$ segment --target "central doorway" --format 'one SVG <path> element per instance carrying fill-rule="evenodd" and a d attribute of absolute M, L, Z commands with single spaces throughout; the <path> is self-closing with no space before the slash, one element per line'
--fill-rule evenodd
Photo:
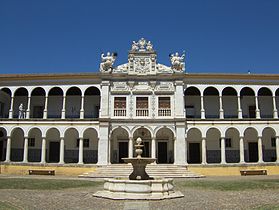
<path fill-rule="evenodd" d="M 58 142 L 49 142 L 49 161 L 50 163 L 54 163 L 59 162 L 60 147 L 60 143 Z"/>
<path fill-rule="evenodd" d="M 189 143 L 189 158 L 188 162 L 191 163 L 201 163 L 200 154 L 200 143 Z"/>
<path fill-rule="evenodd" d="M 258 143 L 256 142 L 250 142 L 249 144 L 248 142 L 249 156 L 249 162 L 257 162 L 258 160 Z"/>
<path fill-rule="evenodd" d="M 118 161 L 119 163 L 123 163 L 125 162 L 121 159 L 123 158 L 127 158 L 128 156 L 128 142 L 118 142 L 118 149 L 119 153 L 118 158 L 119 158 Z"/>
<path fill-rule="evenodd" d="M 167 163 L 168 161 L 168 143 L 166 142 L 158 142 L 158 157 L 157 162 L 160 163 Z"/>

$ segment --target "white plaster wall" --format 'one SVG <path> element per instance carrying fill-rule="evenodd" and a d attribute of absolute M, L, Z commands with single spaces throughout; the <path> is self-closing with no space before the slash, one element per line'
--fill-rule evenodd
<path fill-rule="evenodd" d="M 265 130 L 264 131 L 262 137 L 262 144 L 263 144 L 265 149 L 275 149 L 275 147 L 272 147 L 271 144 L 271 138 L 275 137 L 275 136 L 272 130 L 268 129 L 267 129 Z"/>
<path fill-rule="evenodd" d="M 200 96 L 196 96 L 190 95 L 189 96 L 185 96 L 184 99 L 186 107 L 187 106 L 194 106 L 194 112 L 196 117 L 200 117 L 201 111 L 201 107 L 200 102 L 201 104 L 200 99 L 201 101 Z"/>
<path fill-rule="evenodd" d="M 87 116 L 94 117 L 98 116 L 98 114 L 99 110 L 95 107 L 99 106 L 100 108 L 100 96 L 93 96 L 89 95 L 91 96 L 85 96 L 84 99 L 84 113 L 85 117 Z"/>
<path fill-rule="evenodd" d="M 98 150 L 98 137 L 96 131 L 90 131 L 92 130 L 85 132 L 84 136 L 82 137 L 85 139 L 89 139 L 89 146 L 88 148 L 84 147 L 85 150 Z"/>
<path fill-rule="evenodd" d="M 238 132 L 234 130 L 229 130 L 226 132 L 226 136 L 224 137 L 232 139 L 231 140 L 231 147 L 226 147 L 226 150 L 239 150 L 239 138 L 240 140 Z"/>
<path fill-rule="evenodd" d="M 31 109 L 30 111 L 31 115 L 29 116 L 33 116 L 34 114 L 34 106 L 42 106 L 44 110 L 45 98 L 45 96 L 32 96 L 31 99 Z"/>
<path fill-rule="evenodd" d="M 61 96 L 49 96 L 48 99 L 48 116 L 61 116 L 61 112 L 63 107 L 62 108 L 63 101 L 63 97 Z"/>
<path fill-rule="evenodd" d="M 236 117 L 238 116 L 238 112 L 237 109 L 238 111 L 237 102 L 238 104 L 237 97 L 235 96 L 223 96 L 222 99 L 224 114 L 226 116 L 236 116 Z"/>
<path fill-rule="evenodd" d="M 41 133 L 39 130 L 35 129 L 33 130 L 32 130 L 28 136 L 28 138 L 35 138 L 35 145 L 34 147 L 30 147 L 28 148 L 37 149 L 41 149 L 42 142 L 42 138 Z"/>
<path fill-rule="evenodd" d="M 10 101 L 11 99 L 9 95 L 3 92 L 0 92 L 0 102 L 4 104 L 3 114 L 6 115 L 8 115 L 10 107 Z M 4 117 L 5 116 L 0 116 L 0 117 Z"/>
<path fill-rule="evenodd" d="M 23 132 L 19 129 L 15 129 L 12 134 L 11 139 L 11 147 L 14 149 L 19 149 L 21 148 L 22 150 L 24 143 L 24 136 Z"/>
<path fill-rule="evenodd" d="M 249 114 L 249 106 L 254 106 L 255 104 L 255 97 L 253 96 L 243 96 L 241 100 L 241 104 L 242 112 L 243 116 L 247 116 L 248 118 Z"/>
<path fill-rule="evenodd" d="M 201 142 L 202 139 L 201 134 L 197 129 L 192 129 L 188 131 L 187 136 L 187 142 Z"/>
<path fill-rule="evenodd" d="M 259 103 L 259 107 L 261 115 L 261 117 L 273 117 L 273 104 L 272 97 L 270 96 L 259 96 L 258 99 Z"/>
<path fill-rule="evenodd" d="M 80 149 L 76 146 L 77 139 L 79 138 L 79 136 L 77 131 L 73 129 L 68 129 L 70 130 L 67 130 L 64 137 L 65 147 L 66 150 L 76 150 Z"/>
<path fill-rule="evenodd" d="M 70 117 L 75 117 L 79 116 L 81 107 L 81 96 L 75 96 L 69 95 L 68 97 L 67 95 L 66 102 L 66 118 L 67 116 Z"/>
<path fill-rule="evenodd" d="M 220 148 L 219 144 L 220 134 L 218 131 L 214 130 L 210 130 L 210 132 L 209 130 L 206 137 L 207 149 L 208 150 L 219 150 Z"/>
<path fill-rule="evenodd" d="M 206 115 L 207 116 L 211 116 L 218 117 L 219 115 L 219 96 L 204 96 L 204 107 Z"/>

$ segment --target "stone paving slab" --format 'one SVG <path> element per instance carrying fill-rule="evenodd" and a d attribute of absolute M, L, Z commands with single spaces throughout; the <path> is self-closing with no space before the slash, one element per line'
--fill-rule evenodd
<path fill-rule="evenodd" d="M 102 189 L 102 185 L 92 188 L 79 188 L 63 190 L 54 190 L 50 191 L 38 190 L 0 190 L 0 201 L 9 203 L 21 209 L 36 210 L 52 209 L 53 210 L 72 210 L 80 209 L 85 210 L 89 209 L 106 210 L 134 210 L 143 209 L 154 210 L 161 209 L 159 210 L 198 209 L 250 209 L 264 206 L 279 207 L 279 189 L 265 190 L 226 191 L 208 190 L 185 188 L 181 187 L 176 184 L 175 189 L 180 191 L 186 196 L 182 198 L 156 201 L 114 201 L 106 199 L 92 197 L 94 193 Z M 202 180 L 230 180 L 267 179 L 279 179 L 279 176 L 267 176 L 263 177 L 254 176 L 252 177 L 209 177 Z M 182 179 L 178 179 L 175 183 L 179 183 Z"/>
<path fill-rule="evenodd" d="M 144 202 L 140 201 L 142 202 L 125 202 L 124 205 L 124 209 L 122 210 L 149 210 L 149 202 Z"/>

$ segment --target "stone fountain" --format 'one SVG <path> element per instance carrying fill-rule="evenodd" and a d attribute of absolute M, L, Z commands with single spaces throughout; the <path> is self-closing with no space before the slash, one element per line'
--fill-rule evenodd
<path fill-rule="evenodd" d="M 142 152 L 142 140 L 139 136 L 136 141 L 135 149 L 136 157 L 132 158 L 121 158 L 127 163 L 131 163 L 133 167 L 133 172 L 129 175 L 129 179 L 117 178 L 112 178 L 104 179 L 104 191 L 99 191 L 94 194 L 95 197 L 107 198 L 117 200 L 121 200 L 125 199 L 132 200 L 157 200 L 175 198 L 183 197 L 184 195 L 178 191 L 174 191 L 173 179 L 158 177 L 149 177 L 145 170 L 147 164 L 153 163 L 157 159 L 153 158 L 147 158 L 141 157 Z"/>

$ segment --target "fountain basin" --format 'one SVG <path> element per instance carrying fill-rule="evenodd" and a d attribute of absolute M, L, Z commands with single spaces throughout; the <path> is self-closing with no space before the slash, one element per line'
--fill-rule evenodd
<path fill-rule="evenodd" d="M 157 200 L 175 198 L 183 197 L 184 195 L 178 191 L 174 191 L 173 179 L 161 178 L 149 180 L 137 180 L 119 179 L 115 178 L 113 179 L 104 179 L 105 183 L 104 184 L 104 190 L 96 192 L 94 196 L 103 198 L 107 198 L 117 200 L 127 199 L 130 200 Z"/>

